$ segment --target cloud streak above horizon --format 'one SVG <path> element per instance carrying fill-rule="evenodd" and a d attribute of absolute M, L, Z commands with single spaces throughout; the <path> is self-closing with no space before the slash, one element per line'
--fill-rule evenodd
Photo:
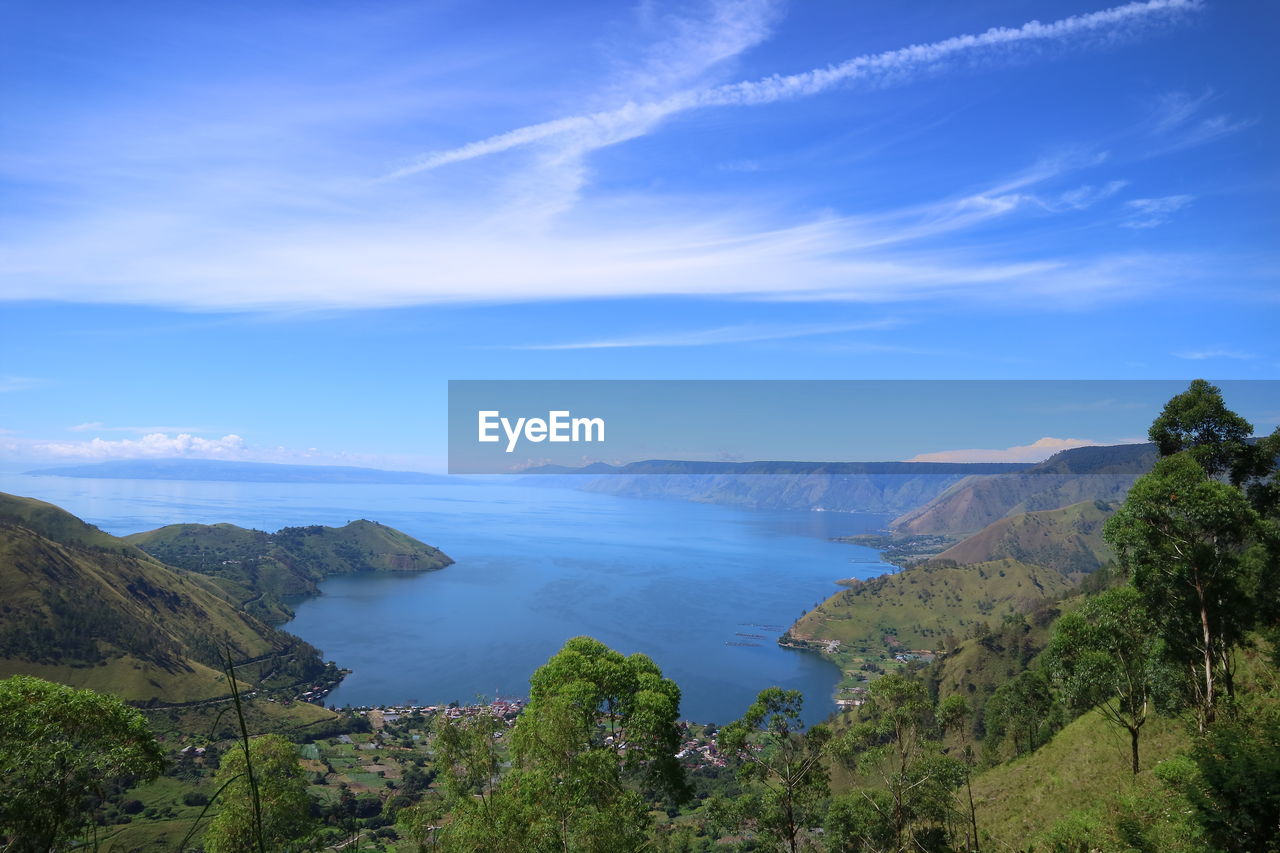
<path fill-rule="evenodd" d="M 911 462 L 980 463 L 1034 463 L 1042 461 L 1061 451 L 1080 447 L 1099 445 L 1099 442 L 1084 439 L 1044 437 L 1028 445 L 1014 446 L 1002 449 L 965 449 L 931 452 L 919 454 L 904 461 Z"/>
<path fill-rule="evenodd" d="M 36 190 L 0 222 L 0 299 L 133 304 L 212 312 L 310 310 L 683 297 L 723 300 L 904 304 L 939 300 L 976 306 L 1112 304 L 1195 279 L 1206 265 L 1194 246 L 1138 242 L 1138 238 L 1176 230 L 1192 195 L 1142 183 L 1143 199 L 1123 202 L 1135 182 L 1093 133 L 1065 139 L 1030 129 L 993 155 L 970 137 L 954 147 L 943 136 L 903 153 L 892 142 L 944 123 L 930 90 L 918 93 L 919 111 L 900 116 L 867 93 L 867 115 L 898 126 L 894 135 L 869 139 L 871 155 L 843 152 L 865 123 L 861 116 L 833 122 L 824 103 L 784 119 L 771 115 L 711 126 L 700 140 L 678 139 L 664 119 L 693 110 L 797 101 L 856 83 L 901 87 L 929 74 L 950 97 L 944 70 L 1005 67 L 1069 49 L 1122 44 L 1201 8 L 1201 0 L 1146 0 L 1044 23 L 1033 21 L 862 55 L 797 74 L 777 74 L 731 83 L 742 55 L 775 36 L 782 6 L 772 0 L 707 0 L 626 23 L 634 36 L 595 74 L 573 75 L 562 98 L 581 113 L 530 124 L 500 119 L 501 133 L 428 153 L 380 180 L 368 176 L 398 152 L 413 151 L 425 131 L 466 140 L 485 96 L 519 101 L 495 82 L 491 93 L 451 67 L 432 80 L 454 112 L 396 110 L 414 86 L 370 88 L 386 100 L 341 111 L 299 97 L 304 120 L 255 105 L 248 118 L 236 111 L 248 84 L 234 78 L 211 104 L 235 104 L 228 117 L 202 102 L 189 126 L 171 117 L 209 82 L 201 78 L 142 101 L 141 117 L 77 105 L 106 129 L 98 135 L 72 134 L 51 148 L 33 140 L 23 155 L 44 168 L 16 170 L 0 151 L 0 176 L 19 174 Z M 760 330 L 748 325 L 668 333 L 601 331 L 599 338 L 528 344 L 529 349 L 610 349 L 740 343 L 824 332 Z M 1155 127 L 1166 137 L 1199 124 L 1209 98 L 1168 97 Z M 1101 222 L 1135 240 L 1061 240 L 1061 233 Z M 747 173 L 719 168 L 742 159 L 730 148 L 742 141 L 767 167 Z M 590 158 L 602 148 L 647 136 L 651 150 Z M 801 67 L 813 63 L 813 46 L 803 38 L 788 43 Z M 511 116 L 554 116 L 553 106 L 507 106 Z M 97 126 L 73 109 L 51 128 Z M 404 122 L 389 139 L 364 140 L 392 121 Z M 472 168 L 444 168 L 505 152 Z M 378 83 L 399 65 L 370 74 Z M 314 89 L 291 80 L 304 97 Z M 992 124 L 978 119 L 986 141 Z M 865 105 L 850 98 L 851 116 Z"/>
<path fill-rule="evenodd" d="M 861 331 L 878 331 L 895 329 L 902 324 L 893 319 L 860 323 L 780 325 L 744 325 L 664 332 L 571 342 L 515 345 L 504 348 L 528 350 L 572 350 L 646 348 L 694 347 L 777 341 Z"/>
<path fill-rule="evenodd" d="M 570 134 L 591 141 L 591 147 L 600 147 L 633 138 L 666 117 L 690 110 L 715 107 L 760 105 L 815 95 L 842 83 L 907 75 L 963 55 L 1026 43 L 1061 41 L 1105 33 L 1157 18 L 1199 9 L 1202 0 L 1145 0 L 1086 14 L 1071 16 L 1046 24 L 1033 20 L 1017 28 L 995 27 L 979 34 L 966 34 L 931 43 L 855 57 L 838 64 L 791 75 L 774 75 L 761 79 L 680 92 L 665 99 L 642 103 L 629 102 L 618 108 L 529 125 L 446 150 L 428 153 L 385 177 L 395 179 Z"/>

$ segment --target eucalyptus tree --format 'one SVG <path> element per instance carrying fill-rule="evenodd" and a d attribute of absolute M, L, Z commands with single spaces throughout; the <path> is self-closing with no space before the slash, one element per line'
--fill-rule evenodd
<path fill-rule="evenodd" d="M 21 675 L 0 680 L 0 849 L 17 853 L 46 853 L 68 849 L 83 836 L 92 819 L 92 799 L 104 797 L 106 787 L 117 781 L 142 781 L 157 778 L 164 766 L 163 753 L 142 715 L 114 697 Z"/>
<path fill-rule="evenodd" d="M 1108 590 L 1087 601 L 1078 610 L 1059 618 L 1045 654 L 1050 671 L 1070 706 L 1077 711 L 1095 709 L 1106 719 L 1129 733 L 1132 773 L 1139 773 L 1139 737 L 1167 672 L 1163 659 L 1163 644 L 1155 625 L 1143 606 L 1141 594 L 1133 587 L 1125 586 Z"/>
<path fill-rule="evenodd" d="M 877 782 L 883 794 L 870 791 L 860 792 L 863 802 L 858 810 L 872 835 L 886 835 L 893 840 L 889 851 L 932 849 L 947 846 L 957 815 L 954 794 L 966 777 L 963 763 L 944 752 L 938 713 L 924 684 L 901 673 L 889 673 L 870 684 L 867 703 L 862 707 L 863 720 L 841 736 L 834 753 Z M 946 709 L 947 723 L 953 723 L 960 709 L 953 704 Z M 880 820 L 869 820 L 873 812 Z"/>
<path fill-rule="evenodd" d="M 831 735 L 829 728 L 820 725 L 807 729 L 802 719 L 803 695 L 798 691 L 771 687 L 762 691 L 743 717 L 721 729 L 719 746 L 742 760 L 740 775 L 745 780 L 758 784 L 763 790 L 762 795 L 752 801 L 744 816 L 791 853 L 798 851 L 804 829 L 820 821 L 822 803 L 828 792 L 828 775 L 826 751 Z"/>
<path fill-rule="evenodd" d="M 637 654 L 626 657 L 589 637 L 573 638 L 531 677 L 530 699 L 510 735 L 511 768 L 494 787 L 490 777 L 496 766 L 476 744 L 461 749 L 470 755 L 471 769 L 445 771 L 475 788 L 477 795 L 457 801 L 453 820 L 441 829 L 439 838 L 442 849 L 476 851 L 591 851 L 621 853 L 646 846 L 652 821 L 642 788 L 680 802 L 688 796 L 688 786 L 675 755 L 680 743 L 678 720 L 680 689 L 646 656 Z"/>
<path fill-rule="evenodd" d="M 1042 667 L 1038 666 L 1024 671 L 998 687 L 983 708 L 983 718 L 988 736 L 988 742 L 993 745 L 1006 738 L 1012 743 L 1016 755 L 1031 752 L 1046 742 L 1061 723 L 1061 709 L 1055 699 L 1049 677 Z"/>
<path fill-rule="evenodd" d="M 275 853 L 309 848 L 316 826 L 311 816 L 311 801 L 307 791 L 307 781 L 294 744 L 279 735 L 265 735 L 250 739 L 247 750 L 233 749 L 223 754 L 215 779 L 221 793 L 217 800 L 219 810 L 206 831 L 203 841 L 206 853 L 244 853 L 248 851 L 271 851 Z"/>
<path fill-rule="evenodd" d="M 1171 399 L 1149 432 L 1164 457 L 1132 487 L 1121 510 L 1107 523 L 1104 532 L 1165 641 L 1166 654 L 1183 667 L 1201 731 L 1214 719 L 1221 693 L 1233 694 L 1234 651 L 1261 618 L 1276 616 L 1277 530 L 1274 512 L 1276 457 L 1280 433 L 1257 442 L 1248 441 L 1253 426 L 1226 408 L 1216 387 L 1197 379 L 1186 392 Z"/>

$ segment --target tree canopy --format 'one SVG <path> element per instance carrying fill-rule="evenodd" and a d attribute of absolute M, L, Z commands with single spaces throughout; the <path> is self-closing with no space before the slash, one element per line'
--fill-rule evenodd
<path fill-rule="evenodd" d="M 206 853 L 243 853 L 261 850 L 277 852 L 298 849 L 313 829 L 306 779 L 293 743 L 278 735 L 266 735 L 249 740 L 249 763 L 241 749 L 233 749 L 223 755 L 215 780 L 222 792 L 218 800 L 220 808 L 204 837 Z M 252 783 L 248 770 L 252 767 Z"/>
<path fill-rule="evenodd" d="M 493 754 L 473 733 L 486 731 L 484 721 L 470 721 L 443 738 L 454 779 L 454 820 L 440 832 L 442 847 L 451 850 L 595 851 L 612 853 L 638 849 L 646 845 L 651 824 L 645 792 L 682 802 L 689 795 L 684 773 L 674 756 L 679 747 L 679 688 L 645 655 L 624 656 L 590 637 L 575 637 L 532 675 L 530 698 L 511 735 L 512 768 L 499 782 L 492 778 Z"/>
<path fill-rule="evenodd" d="M 0 837 L 9 836 L 10 842 L 4 849 L 19 853 L 65 850 L 80 837 L 90 818 L 89 797 L 101 797 L 105 786 L 121 779 L 147 780 L 158 776 L 164 765 L 163 753 L 142 715 L 115 697 L 22 675 L 0 681 Z"/>
<path fill-rule="evenodd" d="M 1240 473 L 1245 470 L 1264 494 L 1274 471 L 1274 459 L 1268 469 L 1240 438 L 1252 430 L 1249 424 L 1224 408 L 1214 386 L 1193 384 L 1191 391 L 1174 399 L 1152 429 L 1171 453 L 1133 485 L 1121 510 L 1107 522 L 1104 532 L 1165 640 L 1166 653 L 1194 676 L 1188 683 L 1203 725 L 1213 719 L 1220 692 L 1232 693 L 1233 651 L 1264 613 L 1274 611 L 1277 540 L 1275 524 L 1262 516 L 1246 491 Z M 1215 474 L 1231 473 L 1234 484 L 1218 479 Z"/>

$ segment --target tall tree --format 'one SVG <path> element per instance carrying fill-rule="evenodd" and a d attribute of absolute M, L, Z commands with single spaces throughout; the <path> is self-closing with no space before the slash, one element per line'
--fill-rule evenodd
<path fill-rule="evenodd" d="M 1167 653 L 1185 668 L 1201 731 L 1214 719 L 1220 693 L 1233 694 L 1234 650 L 1260 619 L 1276 616 L 1276 576 L 1280 542 L 1274 517 L 1277 503 L 1276 456 L 1280 449 L 1280 430 L 1263 440 L 1251 442 L 1252 424 L 1225 407 L 1219 388 L 1201 380 L 1194 380 L 1187 391 L 1172 398 L 1151 427 L 1150 435 L 1163 456 L 1150 473 L 1137 480 L 1120 512 L 1108 521 L 1104 532 L 1164 637 Z"/>
<path fill-rule="evenodd" d="M 977 824 L 977 813 L 972 791 L 972 777 L 975 764 L 975 755 L 972 743 L 968 742 L 971 731 L 969 724 L 972 710 L 967 701 L 960 695 L 954 693 L 941 701 L 936 710 L 937 723 L 944 736 L 949 735 L 958 739 L 962 758 L 966 799 L 961 810 L 968 815 L 965 850 L 980 853 L 980 843 Z"/>
<path fill-rule="evenodd" d="M 1134 587 L 1126 586 L 1109 590 L 1089 600 L 1076 611 L 1061 617 L 1056 624 L 1046 655 L 1049 668 L 1070 706 L 1077 710 L 1096 709 L 1105 719 L 1129 732 L 1132 773 L 1139 773 L 1139 738 L 1164 675 L 1162 646 L 1156 626 L 1144 608 L 1141 594 Z"/>
<path fill-rule="evenodd" d="M 681 801 L 689 791 L 675 754 L 681 740 L 678 726 L 679 688 L 644 655 L 624 656 L 593 639 L 582 637 L 572 639 L 531 677 L 530 698 L 511 735 L 512 769 L 484 796 L 461 800 L 453 821 L 440 831 L 441 846 L 452 851 L 591 851 L 624 853 L 646 845 L 651 820 L 642 787 Z M 469 772 L 476 792 L 488 786 L 489 765 L 481 754 Z"/>
<path fill-rule="evenodd" d="M 279 735 L 266 735 L 249 740 L 248 761 L 243 750 L 235 749 L 224 753 L 214 780 L 222 792 L 219 798 L 220 809 L 203 837 L 206 853 L 246 853 L 250 851 L 270 851 L 274 853 L 302 849 L 314 829 L 306 779 L 293 744 Z M 250 767 L 254 784 L 250 784 Z"/>
<path fill-rule="evenodd" d="M 1055 702 L 1049 677 L 1041 667 L 1024 671 L 998 687 L 983 708 L 984 723 L 992 744 L 1006 737 L 1013 743 L 1015 755 L 1033 751 L 1045 742 L 1060 723 L 1060 708 Z"/>
<path fill-rule="evenodd" d="M 7 839 L 0 847 L 14 853 L 45 853 L 67 849 L 79 838 L 91 818 L 91 799 L 103 796 L 105 786 L 122 779 L 151 780 L 160 774 L 164 764 L 163 753 L 141 714 L 112 696 L 77 689 L 27 676 L 14 676 L 0 681 L 0 840 Z"/>
<path fill-rule="evenodd" d="M 719 746 L 742 759 L 741 777 L 759 783 L 765 791 L 748 817 L 766 834 L 773 836 L 791 853 L 799 850 L 801 831 L 818 821 L 820 804 L 828 789 L 828 772 L 824 757 L 831 733 L 825 726 L 815 726 L 807 730 L 802 719 L 803 696 L 799 691 L 771 687 L 762 691 L 743 717 L 720 730 Z"/>
<path fill-rule="evenodd" d="M 869 688 L 868 701 L 862 708 L 866 720 L 847 731 L 836 745 L 836 756 L 856 765 L 863 773 L 878 780 L 887 797 L 876 797 L 864 791 L 864 802 L 879 811 L 892 838 L 892 851 L 937 849 L 950 833 L 949 827 L 956 815 L 953 793 L 964 780 L 964 764 L 943 752 L 936 710 L 923 684 L 901 673 L 891 673 L 873 681 Z M 948 708 L 947 715 L 952 717 L 958 709 Z"/>
<path fill-rule="evenodd" d="M 1202 379 L 1196 379 L 1189 384 L 1188 390 L 1170 399 L 1147 433 L 1162 457 L 1184 452 L 1192 456 L 1210 477 L 1227 474 L 1237 486 L 1250 474 L 1253 454 L 1248 439 L 1253 435 L 1253 426 L 1241 416 L 1226 407 L 1219 388 Z"/>
<path fill-rule="evenodd" d="M 1163 636 L 1167 653 L 1184 668 L 1202 729 L 1213 720 L 1220 691 L 1232 692 L 1233 652 L 1262 611 L 1262 599 L 1273 594 L 1275 566 L 1272 559 L 1275 535 L 1240 489 L 1210 477 L 1195 457 L 1184 452 L 1159 460 L 1153 470 L 1135 483 L 1120 511 L 1106 523 L 1105 533 Z"/>

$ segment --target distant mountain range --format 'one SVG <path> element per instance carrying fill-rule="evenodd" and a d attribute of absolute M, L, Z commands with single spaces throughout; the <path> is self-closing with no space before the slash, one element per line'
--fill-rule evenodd
<path fill-rule="evenodd" d="M 1084 501 L 1121 500 L 1135 479 L 1153 466 L 1157 454 L 1152 444 L 1074 447 L 1037 464 L 902 462 L 852 463 L 770 462 L 691 462 L 655 460 L 614 467 L 600 463 L 577 469 L 549 466 L 532 469 L 522 483 L 557 486 L 630 497 L 674 499 L 766 509 L 788 509 L 892 513 L 898 516 L 889 527 L 896 536 L 942 535 L 955 538 L 977 532 L 1000 518 L 1023 512 L 1056 509 Z"/>
<path fill-rule="evenodd" d="M 1115 556 L 1102 536 L 1103 525 L 1121 504 L 1091 500 L 1056 509 L 1021 513 L 1001 518 L 980 531 L 943 551 L 928 561 L 935 564 L 971 564 L 1007 558 L 1052 569 L 1075 579 L 1095 570 Z"/>
<path fill-rule="evenodd" d="M 524 473 L 534 475 L 562 474 L 659 475 L 781 475 L 790 476 L 813 475 L 842 476 L 869 475 L 918 475 L 923 474 L 946 475 L 989 474 L 1013 472 L 1032 467 L 1032 463 L 964 463 L 888 461 L 884 462 L 820 462 L 774 461 L 731 462 L 672 460 L 646 460 L 618 466 L 600 462 L 581 467 L 546 465 L 527 469 Z"/>
<path fill-rule="evenodd" d="M 617 467 L 598 464 L 575 470 L 552 466 L 530 470 L 534 475 L 521 479 L 524 484 L 557 486 L 629 497 L 673 499 L 756 508 L 901 513 L 921 505 L 967 477 L 1015 473 L 1031 466 L 1025 464 L 902 462 L 841 463 L 770 461 L 735 463 L 652 460 Z"/>
<path fill-rule="evenodd" d="M 393 471 L 356 467 L 296 465 L 173 458 L 166 459 L 122 460 L 38 469 L 26 472 L 30 475 L 104 479 L 128 479 L 251 482 L 416 485 L 458 484 L 466 481 L 444 476 L 415 472 Z"/>
<path fill-rule="evenodd" d="M 1136 479 L 1151 469 L 1158 457 L 1154 444 L 1128 444 L 1123 445 L 1082 447 L 1063 451 L 1042 462 L 1018 472 L 994 477 L 972 477 L 956 483 L 927 503 L 909 511 L 893 521 L 890 529 L 899 536 L 940 534 L 958 536 L 974 533 L 1003 518 L 1025 512 L 1058 509 L 1084 501 L 1121 501 Z"/>

